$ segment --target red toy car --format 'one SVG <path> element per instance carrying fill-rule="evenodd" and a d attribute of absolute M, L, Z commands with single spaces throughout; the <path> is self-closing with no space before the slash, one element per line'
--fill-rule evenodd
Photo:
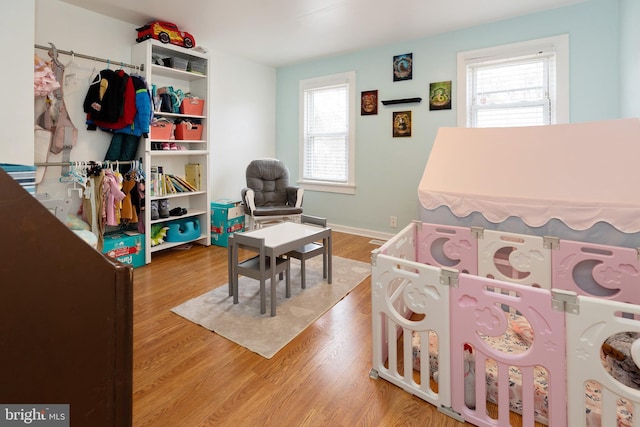
<path fill-rule="evenodd" d="M 187 48 L 192 48 L 196 45 L 194 37 L 189 33 L 180 31 L 176 25 L 170 22 L 158 21 L 153 21 L 135 30 L 138 31 L 137 43 L 150 38 L 156 39 L 163 43 L 169 43 Z"/>

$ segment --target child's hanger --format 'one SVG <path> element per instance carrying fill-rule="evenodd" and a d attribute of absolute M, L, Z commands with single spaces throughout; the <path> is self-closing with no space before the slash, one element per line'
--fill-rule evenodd
<path fill-rule="evenodd" d="M 93 85 L 101 82 L 102 78 L 101 74 L 98 71 L 97 76 L 96 75 L 97 70 L 96 65 L 97 60 L 98 59 L 94 58 L 94 66 L 90 74 L 89 75 L 89 85 Z M 96 81 L 94 76 L 98 77 Z"/>
<path fill-rule="evenodd" d="M 65 66 L 65 68 L 69 67 L 70 66 L 78 66 L 78 65 L 75 60 L 75 54 L 73 50 L 70 51 L 71 59 Z"/>
<path fill-rule="evenodd" d="M 78 198 L 82 198 L 83 190 L 86 189 L 86 184 L 85 177 L 80 173 L 79 168 L 79 163 L 75 161 L 71 170 L 72 176 L 74 177 L 73 181 L 73 188 L 67 188 L 67 194 L 70 198 L 73 192 L 77 193 Z M 78 187 L 77 184 L 81 184 L 82 188 Z"/>
<path fill-rule="evenodd" d="M 77 82 L 77 72 L 75 71 L 69 72 L 69 70 L 74 68 L 78 68 L 78 64 L 75 61 L 75 55 L 73 51 L 70 51 L 71 55 L 71 59 L 70 62 L 65 65 L 65 71 L 66 69 L 65 78 L 65 86 L 67 86 L 71 84 L 76 84 Z"/>

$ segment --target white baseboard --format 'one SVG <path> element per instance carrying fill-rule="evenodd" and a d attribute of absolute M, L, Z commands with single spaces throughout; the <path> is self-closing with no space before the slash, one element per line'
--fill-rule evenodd
<path fill-rule="evenodd" d="M 388 240 L 396 234 L 394 233 L 387 233 L 378 231 L 346 226 L 335 224 L 327 224 L 331 229 L 335 231 L 367 237 L 383 240 Z"/>

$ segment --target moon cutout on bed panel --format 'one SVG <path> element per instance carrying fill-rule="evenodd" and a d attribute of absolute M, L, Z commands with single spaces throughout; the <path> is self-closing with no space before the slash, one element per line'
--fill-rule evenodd
<path fill-rule="evenodd" d="M 486 312 L 476 312 L 478 326 L 484 326 L 483 331 L 477 330 L 478 335 L 486 346 L 492 349 L 496 352 L 507 354 L 517 354 L 525 352 L 533 345 L 534 339 L 534 330 L 532 325 L 527 318 L 513 307 L 500 305 L 493 313 L 499 313 L 500 321 L 498 321 Z M 487 325 L 488 321 L 495 322 Z M 480 319 L 481 315 L 485 319 Z"/>
<path fill-rule="evenodd" d="M 601 286 L 595 279 L 593 275 L 593 269 L 603 262 L 600 261 L 591 259 L 592 260 L 585 260 L 577 263 L 572 272 L 572 276 L 575 283 L 579 288 L 588 294 L 599 297 L 610 297 L 620 292 L 620 289 L 612 289 Z"/>
<path fill-rule="evenodd" d="M 385 301 L 392 301 L 392 295 L 399 290 L 405 296 L 404 303 L 407 304 L 407 302 L 411 305 L 413 311 L 423 312 L 426 308 L 429 299 L 427 295 L 419 291 L 412 281 L 406 279 L 401 277 L 395 277 L 390 280 L 386 290 L 387 293 L 385 297 Z M 404 309 L 396 307 L 395 304 L 390 304 L 389 308 L 397 317 L 409 320 L 405 314 Z M 410 296 L 407 301 L 407 291 Z"/>
<path fill-rule="evenodd" d="M 500 308 L 492 306 L 484 306 L 480 305 L 472 311 L 475 318 L 475 324 L 468 326 L 475 328 L 480 335 L 495 336 L 499 336 L 503 334 L 509 325 L 505 312 Z"/>
<path fill-rule="evenodd" d="M 419 328 L 421 324 L 429 314 L 429 308 L 436 304 L 440 303 L 442 296 L 436 287 L 428 285 L 422 285 L 402 277 L 397 277 L 389 279 L 389 284 L 385 291 L 387 292 L 385 300 L 390 302 L 394 293 L 399 291 L 402 296 L 402 308 L 398 307 L 394 304 L 390 304 L 388 308 L 398 318 L 404 319 L 412 323 L 414 328 Z M 407 307 L 410 311 L 406 313 L 403 307 Z"/>
<path fill-rule="evenodd" d="M 430 250 L 433 257 L 440 265 L 448 267 L 453 267 L 460 263 L 460 259 L 455 260 L 447 256 L 445 247 L 447 244 L 451 244 L 449 239 L 445 237 L 435 239 L 432 243 Z"/>
<path fill-rule="evenodd" d="M 513 252 L 518 248 L 510 246 L 505 246 L 495 251 L 493 260 L 496 268 L 503 275 L 508 278 L 520 280 L 524 279 L 532 273 L 524 271 L 520 271 L 515 268 L 510 261 Z"/>

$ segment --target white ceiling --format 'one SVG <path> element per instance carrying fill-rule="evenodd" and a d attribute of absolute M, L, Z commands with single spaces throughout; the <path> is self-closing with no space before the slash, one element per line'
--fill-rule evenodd
<path fill-rule="evenodd" d="M 68 3 L 137 25 L 142 25 L 155 19 L 173 22 L 183 30 L 192 33 L 196 40 L 207 40 L 206 47 L 231 53 L 261 63 L 276 67 L 333 55 L 420 38 L 545 10 L 579 3 L 587 0 L 204 0 L 61 0 Z"/>

